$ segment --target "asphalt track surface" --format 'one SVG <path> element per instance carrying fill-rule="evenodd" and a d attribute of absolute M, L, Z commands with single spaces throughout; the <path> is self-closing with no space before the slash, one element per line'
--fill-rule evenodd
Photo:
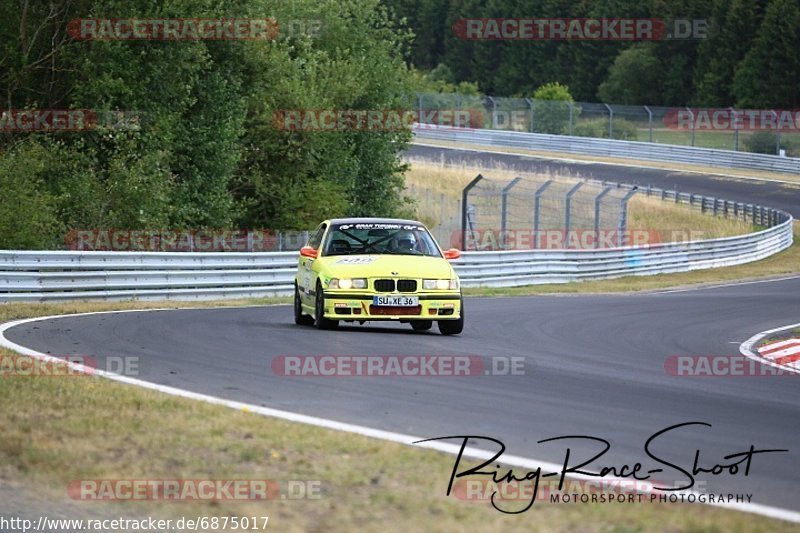
<path fill-rule="evenodd" d="M 700 466 L 728 463 L 722 457 L 750 449 L 789 449 L 788 453 L 755 455 L 749 475 L 697 475 L 702 492 L 753 494 L 753 502 L 794 510 L 800 509 L 797 486 L 800 475 L 800 376 L 710 377 L 680 377 L 665 372 L 665 362 L 670 355 L 738 355 L 738 344 L 757 332 L 795 322 L 800 314 L 800 278 L 685 291 L 641 294 L 478 298 L 466 299 L 467 322 L 463 335 L 445 338 L 434 331 L 417 334 L 404 324 L 348 326 L 329 332 L 293 324 L 291 306 L 160 311 L 67 317 L 20 325 L 5 332 L 9 340 L 45 353 L 94 355 L 103 369 L 105 357 L 139 357 L 139 379 L 259 405 L 428 438 L 450 435 L 486 435 L 502 440 L 508 447 L 507 453 L 562 464 L 567 447 L 572 450 L 571 465 L 600 451 L 597 444 L 583 439 L 539 444 L 538 440 L 567 435 L 595 436 L 610 440 L 611 450 L 586 468 L 642 463 L 646 469 L 661 467 L 643 453 L 644 442 L 655 432 L 671 425 L 695 421 L 710 423 L 713 427 L 686 427 L 659 438 L 653 449 L 657 456 L 691 471 L 696 450 L 700 450 Z M 283 377 L 270 368 L 274 358 L 283 355 L 331 355 L 472 355 L 488 357 L 522 357 L 525 362 L 525 375 L 438 377 Z M 652 478 L 671 484 L 687 477 L 668 467 Z"/>
<path fill-rule="evenodd" d="M 433 160 L 457 164 L 478 165 L 487 169 L 499 163 L 505 168 L 523 171 L 572 175 L 602 180 L 675 190 L 746 203 L 752 203 L 780 209 L 790 213 L 794 218 L 800 218 L 800 185 L 788 185 L 776 182 L 762 181 L 659 169 L 620 166 L 598 163 L 565 161 L 520 155 L 471 151 L 451 148 L 412 145 L 405 156 Z"/>

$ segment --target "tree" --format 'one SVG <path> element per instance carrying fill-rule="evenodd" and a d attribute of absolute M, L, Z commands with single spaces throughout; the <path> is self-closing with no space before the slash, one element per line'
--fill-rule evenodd
<path fill-rule="evenodd" d="M 640 105 L 659 103 L 660 70 L 660 64 L 654 53 L 653 47 L 648 43 L 643 43 L 632 46 L 618 55 L 609 71 L 606 79 L 599 87 L 597 96 L 604 102 L 628 105 Z"/>
<path fill-rule="evenodd" d="M 566 132 L 569 124 L 571 106 L 573 114 L 577 111 L 573 106 L 574 101 L 568 87 L 557 82 L 553 82 L 539 87 L 534 94 L 534 128 L 537 132 L 553 134 L 562 134 Z"/>
<path fill-rule="evenodd" d="M 752 46 L 736 70 L 733 86 L 737 105 L 744 108 L 773 107 L 786 107 L 793 108 L 800 104 L 800 58 L 797 53 L 800 48 L 800 8 L 795 0 L 772 0 L 767 9 Z"/>

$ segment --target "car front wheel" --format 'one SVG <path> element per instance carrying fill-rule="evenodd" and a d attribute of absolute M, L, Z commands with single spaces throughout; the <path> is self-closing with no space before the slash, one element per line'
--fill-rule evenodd
<path fill-rule="evenodd" d="M 324 318 L 324 297 L 321 284 L 318 282 L 316 286 L 315 314 L 314 321 L 314 326 L 319 329 L 325 330 L 328 329 L 332 329 L 338 326 L 338 321 Z"/>
<path fill-rule="evenodd" d="M 313 320 L 310 316 L 303 314 L 301 302 L 298 288 L 295 283 L 294 294 L 294 318 L 295 324 L 300 325 L 309 325 L 313 324 Z"/>
<path fill-rule="evenodd" d="M 410 322 L 412 327 L 416 331 L 426 331 L 431 329 L 433 322 L 430 320 L 415 320 Z"/>
<path fill-rule="evenodd" d="M 441 334 L 446 335 L 453 335 L 462 333 L 464 325 L 464 310 L 463 297 L 460 304 L 460 318 L 456 320 L 442 320 L 438 321 L 438 328 Z"/>

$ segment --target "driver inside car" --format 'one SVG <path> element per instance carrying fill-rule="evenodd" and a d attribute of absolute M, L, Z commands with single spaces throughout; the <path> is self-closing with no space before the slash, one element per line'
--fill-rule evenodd
<path fill-rule="evenodd" d="M 392 239 L 389 249 L 392 253 L 417 253 L 417 240 L 413 233 L 409 232 L 401 232 Z"/>

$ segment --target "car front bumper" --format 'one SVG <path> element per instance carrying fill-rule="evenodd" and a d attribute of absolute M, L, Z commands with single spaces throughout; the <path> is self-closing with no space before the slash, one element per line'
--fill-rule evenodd
<path fill-rule="evenodd" d="M 323 292 L 325 305 L 324 318 L 339 320 L 404 320 L 456 320 L 460 318 L 461 312 L 461 296 L 460 292 L 400 293 L 370 293 L 327 291 Z M 405 307 L 373 306 L 373 296 L 404 296 L 417 297 L 419 302 L 418 307 Z"/>

